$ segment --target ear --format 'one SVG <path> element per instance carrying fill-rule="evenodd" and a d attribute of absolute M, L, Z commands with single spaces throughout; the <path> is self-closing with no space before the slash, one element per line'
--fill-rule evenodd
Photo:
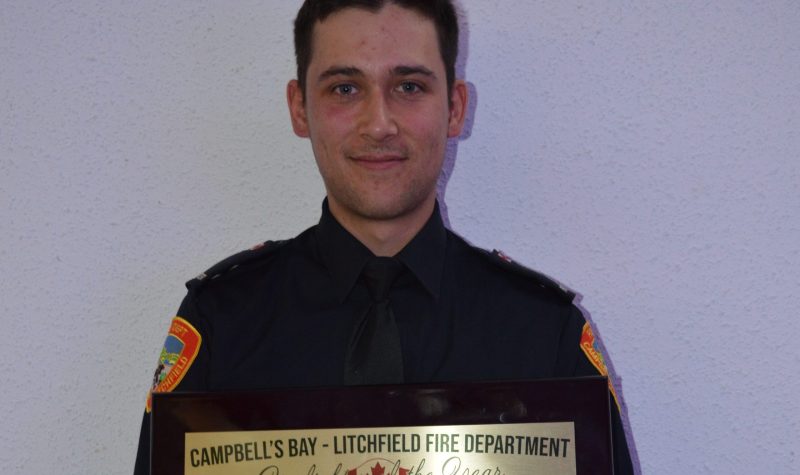
<path fill-rule="evenodd" d="M 305 103 L 302 91 L 297 80 L 290 80 L 287 86 L 287 101 L 293 129 L 295 134 L 302 138 L 309 138 L 309 130 L 307 116 L 305 108 Z"/>
<path fill-rule="evenodd" d="M 468 89 L 464 80 L 456 80 L 450 94 L 449 115 L 448 138 L 458 137 L 462 131 L 466 115 L 468 100 Z"/>

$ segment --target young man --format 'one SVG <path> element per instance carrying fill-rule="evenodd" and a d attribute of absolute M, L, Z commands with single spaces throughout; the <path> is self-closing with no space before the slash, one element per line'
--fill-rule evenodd
<path fill-rule="evenodd" d="M 306 0 L 294 25 L 299 76 L 287 86 L 287 97 L 294 133 L 310 140 L 327 194 L 319 224 L 288 241 L 272 242 L 229 258 L 187 284 L 189 291 L 170 330 L 153 390 L 228 390 L 356 384 L 438 382 L 563 377 L 603 373 L 602 359 L 580 347 L 591 342 L 591 330 L 572 301 L 573 295 L 545 277 L 473 247 L 443 226 L 436 200 L 436 183 L 444 160 L 446 141 L 462 132 L 468 98 L 464 82 L 454 77 L 459 28 L 451 1 Z M 616 407 L 613 403 L 615 462 L 618 474 L 633 472 Z M 136 473 L 148 473 L 148 417 L 144 417 Z M 372 273 L 384 273 L 382 297 L 376 297 Z M 364 333 L 372 332 L 380 343 L 365 342 Z"/>

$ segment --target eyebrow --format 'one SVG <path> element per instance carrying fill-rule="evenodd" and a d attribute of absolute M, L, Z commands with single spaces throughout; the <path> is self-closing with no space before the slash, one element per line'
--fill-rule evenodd
<path fill-rule="evenodd" d="M 435 79 L 436 75 L 429 69 L 423 66 L 408 66 L 402 65 L 394 68 L 393 73 L 398 76 L 406 76 L 419 74 Z"/>
<path fill-rule="evenodd" d="M 331 77 L 338 76 L 354 77 L 359 76 L 364 76 L 363 72 L 359 69 L 355 67 L 339 66 L 333 66 L 320 74 L 317 82 L 321 82 Z"/>
<path fill-rule="evenodd" d="M 356 77 L 364 76 L 364 73 L 358 68 L 350 66 L 333 66 L 320 74 L 318 78 L 318 82 L 322 82 L 327 79 L 335 76 Z M 435 79 L 436 75 L 429 69 L 423 66 L 415 65 L 401 65 L 393 68 L 392 73 L 397 76 L 423 75 Z"/>

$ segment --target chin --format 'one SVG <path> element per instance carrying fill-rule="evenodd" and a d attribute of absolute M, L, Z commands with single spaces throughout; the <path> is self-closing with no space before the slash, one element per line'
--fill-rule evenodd
<path fill-rule="evenodd" d="M 367 184 L 362 183 L 358 186 L 334 186 L 340 184 L 336 182 L 327 183 L 327 189 L 330 205 L 352 218 L 373 221 L 389 221 L 410 216 L 416 213 L 429 211 L 436 196 L 436 182 L 428 180 L 409 180 L 395 179 L 394 182 L 384 182 L 377 185 L 373 183 Z"/>
<path fill-rule="evenodd" d="M 387 221 L 399 218 L 409 213 L 409 210 L 405 207 L 399 206 L 395 203 L 383 206 L 379 205 L 363 206 L 356 210 L 357 214 L 366 219 L 378 221 Z"/>
<path fill-rule="evenodd" d="M 366 219 L 380 221 L 387 221 L 401 218 L 410 215 L 419 210 L 425 207 L 427 199 L 414 195 L 412 196 L 402 196 L 389 200 L 385 198 L 378 200 L 358 200 L 351 209 L 359 216 Z"/>

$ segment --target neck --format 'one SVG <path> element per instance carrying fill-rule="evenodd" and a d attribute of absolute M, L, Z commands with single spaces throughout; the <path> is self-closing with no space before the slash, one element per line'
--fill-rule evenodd
<path fill-rule="evenodd" d="M 420 231 L 432 214 L 435 203 L 435 194 L 421 206 L 411 212 L 404 215 L 389 219 L 379 220 L 356 215 L 341 208 L 331 200 L 329 200 L 329 209 L 339 223 L 343 227 L 371 251 L 374 255 L 391 257 L 400 252 L 416 235 Z"/>

